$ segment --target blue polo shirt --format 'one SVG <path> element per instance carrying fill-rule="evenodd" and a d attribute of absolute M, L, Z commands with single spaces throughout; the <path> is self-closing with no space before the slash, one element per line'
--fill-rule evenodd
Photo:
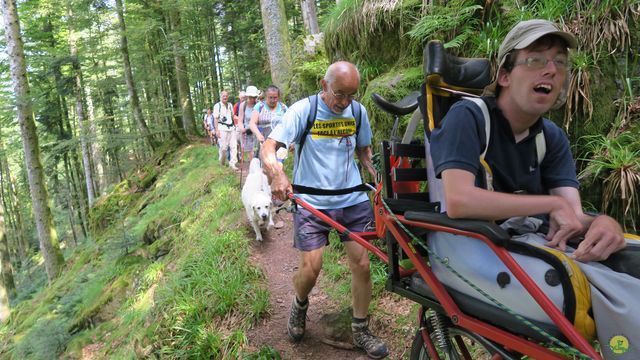
<path fill-rule="evenodd" d="M 579 184 L 576 177 L 575 163 L 570 150 L 568 140 L 563 130 L 548 119 L 540 118 L 529 130 L 529 135 L 524 139 L 516 143 L 509 123 L 500 110 L 494 97 L 483 97 L 491 116 L 491 134 L 485 159 L 493 172 L 493 186 L 495 191 L 510 193 L 548 194 L 550 189 L 561 187 L 573 187 L 578 188 Z M 434 129 L 430 142 L 430 146 L 435 172 L 438 178 L 445 169 L 461 169 L 476 174 L 476 185 L 485 188 L 483 170 L 479 158 L 486 146 L 484 119 L 481 109 L 470 100 L 462 100 L 455 103 L 444 118 L 440 128 Z M 546 153 L 541 163 L 538 164 L 535 136 L 543 130 L 546 146 Z"/>

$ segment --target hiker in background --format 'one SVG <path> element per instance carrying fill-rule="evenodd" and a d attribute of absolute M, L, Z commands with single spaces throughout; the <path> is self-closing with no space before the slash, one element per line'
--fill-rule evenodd
<path fill-rule="evenodd" d="M 233 110 L 234 116 L 238 116 L 239 114 L 239 108 L 242 102 L 245 101 L 246 97 L 245 91 L 240 91 L 239 94 L 239 100 L 233 106 Z"/>
<path fill-rule="evenodd" d="M 219 140 L 219 158 L 220 164 L 224 166 L 227 159 L 227 151 L 230 151 L 229 167 L 234 170 L 239 170 L 236 166 L 237 160 L 237 134 L 236 127 L 234 122 L 233 107 L 228 101 L 228 92 L 224 90 L 221 94 L 221 101 L 214 105 L 213 111 L 215 132 Z"/>
<path fill-rule="evenodd" d="M 248 160 L 252 157 L 256 137 L 252 132 L 249 126 L 252 115 L 254 111 L 254 108 L 257 102 L 258 90 L 255 86 L 247 86 L 245 93 L 245 100 L 240 105 L 238 111 L 238 117 L 239 119 L 238 124 L 240 128 L 243 153 L 242 156 L 246 158 L 247 152 L 249 155 Z"/>
<path fill-rule="evenodd" d="M 245 91 L 240 91 L 238 95 L 239 99 L 233 106 L 234 122 L 236 125 L 237 137 L 236 135 L 237 140 L 238 156 L 238 162 L 242 163 L 243 159 L 244 150 L 242 140 L 242 133 L 241 124 L 242 120 L 239 116 L 240 105 L 246 100 Z"/>
<path fill-rule="evenodd" d="M 250 122 L 250 129 L 255 136 L 257 143 L 256 145 L 259 149 L 259 145 L 264 142 L 271 132 L 274 127 L 279 123 L 287 110 L 287 106 L 279 101 L 281 95 L 279 88 L 274 85 L 270 85 L 264 93 L 265 100 L 257 103 L 254 108 Z"/>
<path fill-rule="evenodd" d="M 283 202 L 292 191 L 292 186 L 277 158 L 276 150 L 294 143 L 299 148 L 298 161 L 294 166 L 293 181 L 297 184 L 315 188 L 344 189 L 363 183 L 353 155 L 358 155 L 360 163 L 376 179 L 376 172 L 373 167 L 371 146 L 372 132 L 366 111 L 362 105 L 353 99 L 360 86 L 360 75 L 355 65 L 341 60 L 329 66 L 322 82 L 322 90 L 318 95 L 298 101 L 287 112 L 279 125 L 275 127 L 263 145 L 261 155 L 265 171 L 270 181 L 273 194 Z M 300 265 L 293 277 L 294 291 L 288 325 L 289 336 L 295 341 L 300 341 L 305 333 L 309 296 L 321 272 L 323 251 L 329 242 L 328 236 L 331 228 L 305 208 L 301 207 L 294 214 L 294 247 L 299 250 Z M 371 300 L 372 287 L 368 252 L 363 246 L 343 234 L 339 237 L 343 242 L 352 276 L 352 333 L 354 345 L 365 350 L 369 357 L 379 359 L 388 356 L 388 350 L 384 342 L 370 332 L 368 324 L 368 311 Z M 326 196 L 306 194 L 297 194 L 302 199 L 351 231 L 366 231 L 373 223 L 373 213 L 369 199 L 364 192 L 354 192 L 342 195 Z M 327 130 L 328 127 L 341 129 L 340 134 Z M 267 99 L 271 93 L 267 90 Z"/>
<path fill-rule="evenodd" d="M 206 135 L 209 137 L 210 143 L 210 144 L 214 146 L 217 145 L 217 138 L 215 133 L 215 129 L 213 125 L 214 119 L 211 107 L 210 106 L 205 110 L 205 114 L 203 118 L 204 127 Z"/>

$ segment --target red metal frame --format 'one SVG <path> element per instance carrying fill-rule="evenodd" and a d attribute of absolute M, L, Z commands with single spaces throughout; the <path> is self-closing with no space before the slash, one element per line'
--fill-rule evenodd
<path fill-rule="evenodd" d="M 421 255 L 417 253 L 412 245 L 410 236 L 400 228 L 393 216 L 384 208 L 383 220 L 387 229 L 393 236 L 416 268 L 409 270 L 401 268 L 400 275 L 404 277 L 417 271 L 431 290 L 449 317 L 455 325 L 468 330 L 508 348 L 536 359 L 566 359 L 566 357 L 533 342 L 505 331 L 466 314 L 462 312 L 441 283 L 436 277 Z M 399 222 L 407 226 L 416 227 L 434 231 L 441 231 L 475 238 L 485 243 L 495 253 L 540 306 L 573 346 L 586 355 L 593 359 L 602 359 L 592 346 L 584 339 L 544 293 L 519 265 L 505 248 L 497 246 L 488 238 L 480 234 L 448 227 L 416 221 L 407 220 L 401 215 L 395 215 Z M 289 194 L 290 198 L 300 205 L 341 233 L 346 233 L 350 239 L 355 241 L 373 253 L 385 263 L 389 263 L 388 255 L 369 241 L 378 237 L 375 232 L 350 232 L 342 225 L 333 220 L 295 195 Z M 422 329 L 423 339 L 430 356 L 435 359 L 439 359 L 435 347 L 425 329 Z"/>

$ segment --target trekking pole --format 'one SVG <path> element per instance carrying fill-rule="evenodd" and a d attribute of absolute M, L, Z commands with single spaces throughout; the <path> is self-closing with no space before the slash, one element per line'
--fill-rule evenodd
<path fill-rule="evenodd" d="M 239 170 L 240 176 L 240 189 L 242 189 L 242 181 L 244 158 L 244 149 L 246 138 L 246 133 L 245 133 L 243 134 L 242 134 L 240 158 L 240 172 Z"/>

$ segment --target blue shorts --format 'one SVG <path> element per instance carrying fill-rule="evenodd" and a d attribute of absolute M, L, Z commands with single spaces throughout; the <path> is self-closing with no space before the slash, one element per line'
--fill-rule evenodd
<path fill-rule="evenodd" d="M 325 246 L 329 244 L 328 236 L 331 229 L 333 228 L 302 207 L 298 207 L 298 212 L 294 214 L 294 247 L 303 251 L 311 251 Z M 323 213 L 335 221 L 346 227 L 349 231 L 356 232 L 373 231 L 374 226 L 373 213 L 369 200 L 355 205 L 344 208 L 334 209 L 323 209 L 318 211 Z M 351 240 L 345 235 L 341 233 L 340 238 L 342 242 Z"/>

